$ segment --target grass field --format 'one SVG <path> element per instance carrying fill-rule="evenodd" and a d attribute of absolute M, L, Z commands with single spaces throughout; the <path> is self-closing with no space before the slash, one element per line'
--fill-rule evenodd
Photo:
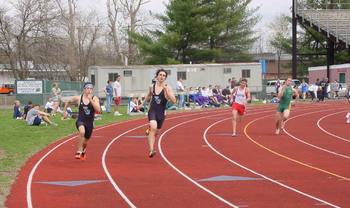
<path fill-rule="evenodd" d="M 25 163 L 28 158 L 51 143 L 63 137 L 76 132 L 75 124 L 75 120 L 71 119 L 62 121 L 60 115 L 53 117 L 53 121 L 59 125 L 57 126 L 47 126 L 43 125 L 37 126 L 27 126 L 24 120 L 18 120 L 12 119 L 12 110 L 8 109 L 0 109 L 0 185 L 0 207 L 4 207 L 4 202 L 5 198 L 9 193 L 11 184 L 13 183 L 19 170 Z M 125 114 L 126 110 L 126 107 L 119 109 L 123 116 L 114 116 L 113 113 L 109 114 L 102 114 L 102 120 L 95 121 L 95 126 L 105 125 L 106 124 L 128 119 L 131 117 Z"/>

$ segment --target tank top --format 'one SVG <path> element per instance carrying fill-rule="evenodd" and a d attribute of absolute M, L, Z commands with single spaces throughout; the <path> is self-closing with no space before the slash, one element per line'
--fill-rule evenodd
<path fill-rule="evenodd" d="M 164 115 L 165 109 L 166 109 L 167 99 L 165 98 L 164 89 L 157 95 L 155 92 L 155 85 L 154 83 L 153 88 L 152 97 L 150 107 L 150 111 L 155 112 L 160 115 Z"/>
<path fill-rule="evenodd" d="M 291 101 L 293 93 L 293 90 L 291 86 L 288 86 L 285 90 L 283 95 L 280 100 L 280 105 L 289 105 Z"/>
<path fill-rule="evenodd" d="M 235 103 L 237 103 L 243 105 L 247 102 L 246 88 L 242 89 L 239 88 L 241 87 L 238 87 L 235 93 Z"/>
<path fill-rule="evenodd" d="M 81 97 L 79 107 L 78 121 L 86 122 L 87 123 L 91 122 L 91 124 L 94 120 L 95 111 L 90 101 L 88 104 L 84 104 L 83 99 L 83 95 L 81 95 Z"/>

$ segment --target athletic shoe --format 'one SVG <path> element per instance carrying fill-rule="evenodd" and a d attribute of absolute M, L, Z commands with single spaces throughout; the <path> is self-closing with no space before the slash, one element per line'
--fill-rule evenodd
<path fill-rule="evenodd" d="M 86 148 L 84 148 L 81 153 L 80 158 L 81 160 L 85 160 L 86 158 Z"/>
<path fill-rule="evenodd" d="M 346 123 L 350 124 L 348 123 L 350 123 L 350 118 L 349 120 L 348 118 Z"/>
<path fill-rule="evenodd" d="M 238 134 L 234 133 L 233 132 L 232 137 L 236 137 L 237 135 Z"/>
<path fill-rule="evenodd" d="M 150 151 L 149 156 L 149 158 L 151 158 L 155 156 L 156 155 L 156 151 L 155 150 L 151 150 L 153 151 Z"/>
<path fill-rule="evenodd" d="M 81 159 L 82 152 L 81 151 L 77 151 L 75 154 L 75 159 Z"/>
<path fill-rule="evenodd" d="M 80 160 L 85 160 L 86 158 L 86 152 L 82 152 L 80 156 Z"/>
<path fill-rule="evenodd" d="M 280 130 L 278 129 L 276 129 L 275 134 L 278 135 L 280 134 Z"/>
<path fill-rule="evenodd" d="M 350 118 L 350 112 L 348 112 L 346 116 L 347 120 L 348 119 Z"/>

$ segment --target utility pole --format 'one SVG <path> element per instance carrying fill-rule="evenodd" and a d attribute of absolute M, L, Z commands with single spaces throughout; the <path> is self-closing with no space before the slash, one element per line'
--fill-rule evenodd
<path fill-rule="evenodd" d="M 295 79 L 297 78 L 297 19 L 296 14 L 297 4 L 297 0 L 291 0 L 293 1 L 292 6 L 292 78 Z"/>

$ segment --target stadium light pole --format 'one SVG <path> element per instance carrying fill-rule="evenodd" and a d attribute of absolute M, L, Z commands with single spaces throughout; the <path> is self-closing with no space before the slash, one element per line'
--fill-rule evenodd
<path fill-rule="evenodd" d="M 297 4 L 297 0 L 292 0 L 292 78 L 295 79 L 297 78 L 297 21 L 296 12 Z"/>

